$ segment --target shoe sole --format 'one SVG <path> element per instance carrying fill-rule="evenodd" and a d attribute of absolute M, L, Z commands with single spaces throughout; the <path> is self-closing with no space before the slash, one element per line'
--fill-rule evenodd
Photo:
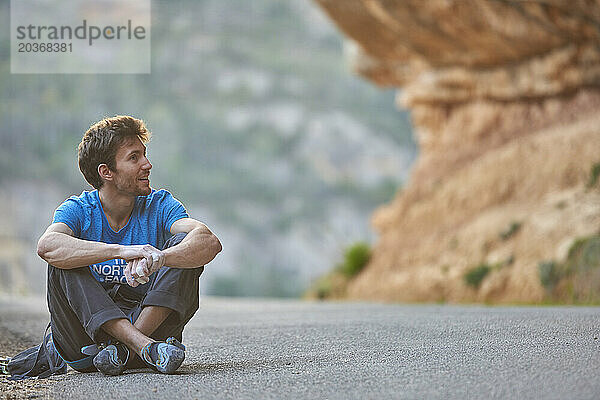
<path fill-rule="evenodd" d="M 94 357 L 93 362 L 94 366 L 101 372 L 106 375 L 114 376 L 122 374 L 126 366 L 118 359 L 117 354 L 117 348 L 111 345 L 101 351 Z"/>

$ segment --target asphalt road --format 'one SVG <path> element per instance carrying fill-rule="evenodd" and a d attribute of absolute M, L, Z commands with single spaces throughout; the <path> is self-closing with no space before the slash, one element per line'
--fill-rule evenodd
<path fill-rule="evenodd" d="M 145 370 L 128 371 L 120 377 L 105 377 L 98 373 L 82 374 L 74 372 L 51 380 L 47 393 L 50 398 L 89 399 L 205 399 L 366 399 L 443 398 L 600 399 L 600 308 L 566 307 L 503 307 L 420 305 L 390 305 L 343 303 L 318 303 L 204 298 L 200 312 L 192 319 L 183 335 L 187 347 L 186 360 L 177 375 L 167 376 Z M 0 328 L 29 337 L 42 336 L 37 330 L 45 326 L 43 307 L 0 299 Z"/>

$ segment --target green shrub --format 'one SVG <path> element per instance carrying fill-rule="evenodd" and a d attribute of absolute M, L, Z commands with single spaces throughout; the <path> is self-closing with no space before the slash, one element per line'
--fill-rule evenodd
<path fill-rule="evenodd" d="M 543 287 L 551 291 L 560 280 L 563 274 L 559 270 L 558 264 L 554 261 L 550 260 L 551 261 L 543 261 L 538 264 L 538 271 L 541 283 Z"/>
<path fill-rule="evenodd" d="M 584 246 L 588 239 L 588 238 L 583 237 L 585 238 L 577 238 L 571 245 L 568 251 L 567 260 L 567 261 L 571 261 L 576 258 L 577 254 L 580 253 L 581 250 Z"/>
<path fill-rule="evenodd" d="M 543 261 L 538 264 L 538 271 L 541 284 L 547 291 L 548 298 L 554 301 L 579 304 L 594 304 L 600 301 L 600 236 L 592 234 L 592 236 L 576 238 L 570 248 L 565 262 Z"/>
<path fill-rule="evenodd" d="M 597 163 L 596 163 L 591 167 L 590 174 L 587 184 L 587 187 L 590 188 L 596 185 L 597 181 L 600 176 L 600 162 L 599 162 Z"/>
<path fill-rule="evenodd" d="M 337 270 L 347 277 L 350 278 L 356 276 L 364 267 L 368 262 L 371 256 L 371 252 L 369 244 L 364 242 L 359 242 L 352 245 L 346 249 L 343 263 L 337 266 Z"/>
<path fill-rule="evenodd" d="M 318 280 L 314 286 L 314 291 L 316 296 L 319 300 L 323 300 L 330 297 L 332 290 L 332 284 L 331 279 L 328 275 Z"/>
<path fill-rule="evenodd" d="M 562 200 L 564 201 L 560 201 L 554 205 L 558 209 L 563 209 L 568 205 L 566 201 Z"/>
<path fill-rule="evenodd" d="M 502 231 L 499 235 L 502 240 L 507 240 L 519 231 L 521 227 L 521 222 L 515 221 L 513 221 L 506 229 Z"/>
<path fill-rule="evenodd" d="M 352 277 L 356 276 L 365 266 L 370 258 L 371 252 L 369 244 L 363 242 L 359 242 L 350 246 L 345 250 L 343 261 L 337 265 L 334 270 L 315 280 L 305 294 L 306 297 L 322 300 L 333 298 L 342 298 L 345 294 L 347 286 Z"/>
<path fill-rule="evenodd" d="M 306 298 L 313 299 L 324 300 L 336 298 L 344 298 L 349 280 L 349 279 L 341 273 L 337 271 L 332 271 L 314 281 L 304 295 Z"/>
<path fill-rule="evenodd" d="M 600 236 L 594 236 L 579 238 L 574 241 L 569 250 L 566 262 L 567 268 L 570 272 L 577 272 L 600 266 Z"/>
<path fill-rule="evenodd" d="M 483 263 L 473 268 L 467 272 L 464 276 L 465 283 L 471 287 L 478 288 L 483 280 L 492 269 L 487 263 Z"/>

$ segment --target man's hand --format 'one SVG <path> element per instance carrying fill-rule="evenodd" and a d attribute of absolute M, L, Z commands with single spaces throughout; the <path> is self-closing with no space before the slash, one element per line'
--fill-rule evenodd
<path fill-rule="evenodd" d="M 133 287 L 137 287 L 139 284 L 143 284 L 148 283 L 149 279 L 145 273 L 147 270 L 147 266 L 146 262 L 144 258 L 140 258 L 129 261 L 124 268 L 124 274 L 126 278 L 128 284 Z"/>
<path fill-rule="evenodd" d="M 120 251 L 120 258 L 121 258 L 129 262 L 135 259 L 142 258 L 146 259 L 147 266 L 149 266 L 150 274 L 161 268 L 165 263 L 165 256 L 163 252 L 148 244 L 144 245 L 129 245 L 131 246 L 122 245 Z M 130 272 L 134 273 L 135 269 Z"/>
<path fill-rule="evenodd" d="M 124 273 L 128 284 L 133 287 L 137 287 L 138 285 L 147 283 L 151 274 L 157 271 L 165 264 L 165 256 L 163 252 L 150 245 L 134 245 L 132 246 L 123 246 L 121 257 L 127 260 L 128 262 L 124 269 Z M 128 260 L 127 257 L 132 257 L 136 257 Z"/>
<path fill-rule="evenodd" d="M 157 271 L 165 265 L 165 261 L 166 259 L 165 254 L 161 251 L 150 245 L 144 245 L 143 249 L 146 255 L 146 261 L 149 268 L 149 275 Z"/>

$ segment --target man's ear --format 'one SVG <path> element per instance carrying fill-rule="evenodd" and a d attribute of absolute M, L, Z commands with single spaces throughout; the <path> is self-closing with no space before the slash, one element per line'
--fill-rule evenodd
<path fill-rule="evenodd" d="M 113 178 L 113 173 L 107 165 L 108 164 L 103 163 L 98 165 L 97 171 L 100 177 L 103 179 L 111 181 Z"/>

